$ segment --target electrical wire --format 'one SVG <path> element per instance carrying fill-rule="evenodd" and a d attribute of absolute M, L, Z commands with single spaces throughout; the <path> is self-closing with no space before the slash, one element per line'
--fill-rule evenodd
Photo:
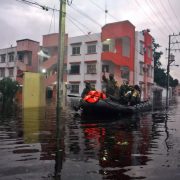
<path fill-rule="evenodd" d="M 21 2 L 23 2 L 33 5 L 35 4 L 36 5 L 42 8 L 42 7 L 46 7 L 48 11 L 49 9 L 51 10 L 60 12 L 58 11 L 60 10 L 53 8 L 51 8 L 46 6 L 40 5 L 40 4 L 36 2 L 31 2 L 26 0 L 22 0 L 21 1 Z M 68 17 L 69 21 L 75 26 L 82 32 L 83 32 L 83 34 L 87 35 L 91 40 L 91 36 L 89 35 L 77 25 L 74 21 L 75 20 L 74 17 L 72 21 L 72 17 Z M 80 10 L 81 11 L 80 14 L 81 14 L 89 19 L 99 26 L 101 27 L 101 26 L 100 24 L 96 22 L 91 18 L 83 12 Z M 79 9 L 75 7 L 74 9 L 79 12 Z M 82 25 L 83 25 L 84 28 L 84 25 L 76 20 L 76 22 L 77 22 Z M 139 53 L 139 50 L 137 49 L 134 50 Z M 17 0 L 15 1 L 19 1 L 21 0 L 18 0 Z M 113 34 L 112 31 L 111 34 Z M 44 8 L 43 9 L 44 11 Z"/>
<path fill-rule="evenodd" d="M 155 25 L 160 33 L 160 34 L 164 39 L 164 36 L 162 36 L 162 32 L 166 37 L 168 35 L 163 31 L 165 30 L 162 31 L 160 30 L 158 25 L 157 25 L 156 21 L 153 20 L 152 17 L 147 14 L 147 13 L 141 5 L 137 0 L 134 0 L 136 1 L 132 1 L 136 3 L 137 7 L 141 9 L 147 17 L 149 21 L 150 19 L 153 25 Z"/>
<path fill-rule="evenodd" d="M 178 23 L 180 26 L 180 21 L 174 9 L 169 0 L 168 1 L 169 6 L 174 14 L 174 16 L 175 16 Z"/>
<path fill-rule="evenodd" d="M 80 14 L 82 15 L 94 23 L 100 27 L 102 27 L 102 25 L 98 23 L 95 19 L 91 18 L 90 16 L 85 13 L 75 5 L 74 5 L 70 6 L 70 7 Z"/>
<path fill-rule="evenodd" d="M 158 5 L 158 1 L 154 2 L 154 0 L 151 0 L 152 4 L 156 5 L 154 6 L 157 7 L 158 10 L 161 16 L 161 17 L 166 24 L 166 25 L 170 31 L 171 32 L 173 32 L 173 30 L 169 24 L 167 20 L 167 18 L 166 20 L 161 12 L 161 10 Z"/>
<path fill-rule="evenodd" d="M 51 30 L 52 23 L 53 17 L 54 19 L 54 33 L 55 31 L 55 16 L 54 9 L 53 11 L 50 24 L 48 34 L 49 34 Z M 55 4 L 54 7 L 55 9 Z"/>
<path fill-rule="evenodd" d="M 165 11 L 168 16 L 170 17 L 170 13 L 168 12 L 171 12 L 167 10 L 165 4 L 164 6 L 164 2 L 162 2 L 161 0 L 159 1 L 161 5 Z M 176 24 L 174 25 L 176 25 L 176 29 L 179 29 Z M 167 21 L 167 20 L 166 19 L 166 21 Z"/>
<path fill-rule="evenodd" d="M 105 9 L 105 10 L 102 8 L 96 3 L 92 0 L 90 0 L 91 3 L 99 9 L 108 14 L 110 17 L 117 21 L 119 21 L 117 18 L 110 14 L 107 10 L 106 6 Z M 106 12 L 106 11 L 107 11 L 107 12 Z"/>
<path fill-rule="evenodd" d="M 166 28 L 166 23 L 163 23 L 165 22 L 161 19 L 161 15 L 160 17 L 159 14 L 158 15 L 156 10 L 154 10 L 153 6 L 150 2 L 149 0 L 146 0 L 146 3 L 150 9 L 151 9 L 153 13 L 156 17 L 157 19 L 158 17 L 159 21 L 162 25 L 162 27 L 165 26 Z M 168 31 L 171 32 L 171 30 Z"/>

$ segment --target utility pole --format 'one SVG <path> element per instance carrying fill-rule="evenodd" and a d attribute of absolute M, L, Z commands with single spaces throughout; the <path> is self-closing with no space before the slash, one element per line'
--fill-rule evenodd
<path fill-rule="evenodd" d="M 56 117 L 56 138 L 57 142 L 56 155 L 55 160 L 56 158 L 55 169 L 55 179 L 61 179 L 62 160 L 63 155 L 62 155 L 63 153 L 61 145 L 62 137 L 63 133 L 62 132 L 62 123 L 60 123 L 61 117 L 61 113 L 63 98 L 63 86 L 64 82 L 63 78 L 64 70 L 64 52 L 65 34 L 65 26 L 66 8 L 66 0 L 60 0 L 59 22 L 59 26 L 58 51 L 57 73 L 57 98 Z"/>
<path fill-rule="evenodd" d="M 171 50 L 177 51 L 175 50 L 180 50 L 180 49 L 171 48 L 171 45 L 174 45 L 180 43 L 180 42 L 176 41 L 177 42 L 172 42 L 171 39 L 171 37 L 180 36 L 180 32 L 179 34 L 174 34 L 174 33 L 171 35 L 169 35 L 168 51 L 168 56 L 167 71 L 167 78 L 166 93 L 166 110 L 168 109 L 169 105 L 169 79 L 170 67 L 171 63 L 175 61 L 174 56 L 175 55 L 171 54 Z"/>
<path fill-rule="evenodd" d="M 60 0 L 60 4 L 59 19 L 59 39 L 58 54 L 57 71 L 57 109 L 58 109 L 62 108 L 62 104 L 63 90 L 63 83 L 64 65 L 64 52 L 65 34 L 65 26 L 66 8 L 66 0 Z"/>

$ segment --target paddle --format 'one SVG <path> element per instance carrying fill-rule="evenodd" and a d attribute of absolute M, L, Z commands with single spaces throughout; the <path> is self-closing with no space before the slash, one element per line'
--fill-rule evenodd
<path fill-rule="evenodd" d="M 74 97 L 81 98 L 81 96 L 75 95 L 70 95 L 70 94 L 66 96 L 70 97 Z"/>

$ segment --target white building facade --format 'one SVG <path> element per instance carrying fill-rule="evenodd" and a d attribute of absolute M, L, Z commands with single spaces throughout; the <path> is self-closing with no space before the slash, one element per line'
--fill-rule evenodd
<path fill-rule="evenodd" d="M 152 46 L 152 37 L 149 33 L 149 30 L 144 30 L 141 32 L 136 32 L 134 26 L 128 21 L 124 21 L 120 22 L 112 23 L 106 25 L 102 28 L 102 32 L 97 34 L 92 34 L 68 38 L 68 43 L 67 74 L 68 94 L 72 94 L 80 96 L 85 86 L 84 82 L 88 81 L 98 90 L 102 90 L 104 85 L 102 81 L 102 75 L 105 69 L 107 78 L 110 73 L 114 73 L 115 78 L 117 81 L 119 86 L 122 84 L 123 80 L 128 80 L 130 85 L 139 85 L 142 91 L 141 95 L 142 101 L 151 98 L 152 94 L 152 89 L 154 82 L 154 66 Z"/>
<path fill-rule="evenodd" d="M 11 48 L 0 49 L 0 80 L 1 80 L 6 77 L 10 77 L 12 80 L 16 80 L 17 70 L 16 64 L 16 60 L 17 54 L 16 47 L 9 47 Z"/>
<path fill-rule="evenodd" d="M 101 90 L 101 75 L 102 70 L 101 53 L 102 51 L 101 38 L 100 34 L 93 34 L 91 35 L 87 35 L 75 37 L 70 37 L 68 40 L 68 50 L 67 77 L 67 81 L 70 86 L 69 93 L 75 94 L 79 94 L 80 95 L 84 88 L 86 80 L 87 81 L 89 81 L 97 90 Z"/>

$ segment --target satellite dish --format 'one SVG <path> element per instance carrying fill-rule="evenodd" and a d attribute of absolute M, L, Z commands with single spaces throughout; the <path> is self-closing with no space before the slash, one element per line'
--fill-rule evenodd
<path fill-rule="evenodd" d="M 37 53 L 37 54 L 42 57 L 45 58 L 50 58 L 50 56 L 43 52 L 45 51 L 41 50 Z"/>

